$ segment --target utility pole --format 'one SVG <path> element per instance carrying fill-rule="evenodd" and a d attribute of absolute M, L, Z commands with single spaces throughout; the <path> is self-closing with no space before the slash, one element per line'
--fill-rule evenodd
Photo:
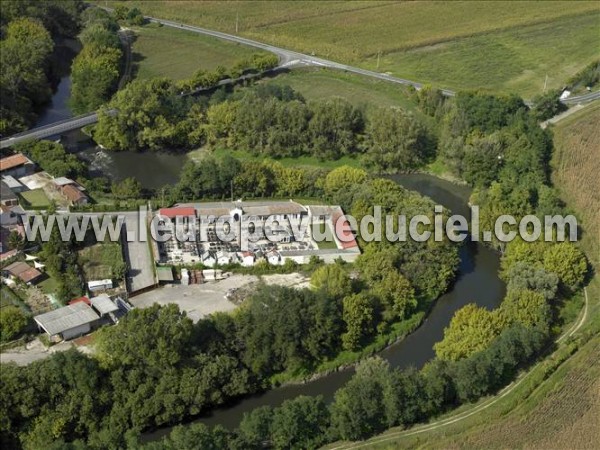
<path fill-rule="evenodd" d="M 380 66 L 380 56 L 381 52 L 382 51 L 378 50 L 377 57 L 377 70 L 379 70 Z"/>
<path fill-rule="evenodd" d="M 546 73 L 544 85 L 543 92 L 544 94 L 546 91 L 547 83 L 548 79 L 548 75 Z"/>
<path fill-rule="evenodd" d="M 236 12 L 236 20 L 235 29 L 235 33 L 238 34 L 239 26 L 239 14 L 240 13 Z"/>

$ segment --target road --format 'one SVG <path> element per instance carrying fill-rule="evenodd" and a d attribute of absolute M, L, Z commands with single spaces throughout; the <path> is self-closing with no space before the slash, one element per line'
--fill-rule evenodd
<path fill-rule="evenodd" d="M 396 77 L 386 74 L 343 64 L 290 50 L 238 36 L 172 21 L 145 16 L 147 20 L 166 26 L 214 37 L 267 51 L 276 54 L 279 59 L 279 68 L 288 68 L 305 66 L 322 67 L 344 71 L 398 84 L 409 86 L 420 89 L 423 84 L 413 81 Z M 10 137 L 0 141 L 0 148 L 4 148 L 29 139 L 41 139 L 85 126 L 97 122 L 97 114 L 93 113 L 85 116 L 81 116 L 45 127 L 33 129 Z M 568 105 L 574 105 L 600 99 L 600 91 L 579 95 L 561 101 Z M 442 93 L 447 96 L 455 95 L 454 91 L 447 89 L 441 89 Z M 235 80 L 223 80 L 220 84 L 230 84 Z M 111 12 L 112 8 L 100 7 Z M 117 113 L 114 109 L 110 113 Z"/>

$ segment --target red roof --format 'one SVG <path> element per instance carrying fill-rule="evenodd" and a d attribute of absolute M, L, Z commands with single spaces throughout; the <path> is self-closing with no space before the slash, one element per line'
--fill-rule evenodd
<path fill-rule="evenodd" d="M 191 207 L 174 207 L 172 208 L 163 208 L 159 210 L 159 215 L 169 218 L 182 217 L 196 217 L 196 212 L 195 208 Z"/>
<path fill-rule="evenodd" d="M 82 302 L 88 305 L 89 306 L 91 306 L 91 302 L 88 297 L 84 296 L 82 297 L 80 297 L 72 300 L 67 304 L 72 305 L 78 303 L 82 303 Z"/>
<path fill-rule="evenodd" d="M 30 161 L 26 156 L 21 153 L 13 155 L 0 159 L 0 170 L 2 171 L 7 170 L 29 163 Z"/>
<path fill-rule="evenodd" d="M 348 221 L 343 214 L 339 213 L 333 213 L 332 218 L 333 224 L 335 229 L 335 233 L 343 249 L 353 248 L 358 246 L 354 234 Z"/>

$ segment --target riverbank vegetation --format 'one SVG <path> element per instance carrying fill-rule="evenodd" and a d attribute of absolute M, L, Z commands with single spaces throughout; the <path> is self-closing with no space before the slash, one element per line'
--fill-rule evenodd
<path fill-rule="evenodd" d="M 129 437 L 148 428 L 178 422 L 234 399 L 269 387 L 272 376 L 284 372 L 309 374 L 318 364 L 332 359 L 343 350 L 356 351 L 389 332 L 390 327 L 427 308 L 433 299 L 443 292 L 452 278 L 458 262 L 456 246 L 446 241 L 432 246 L 426 243 L 397 246 L 376 243 L 364 245 L 366 252 L 356 267 L 360 276 L 352 279 L 345 268 L 336 264 L 317 268 L 313 275 L 314 289 L 300 289 L 262 286 L 232 314 L 215 314 L 194 324 L 174 305 L 133 310 L 117 326 L 104 328 L 96 336 L 97 354 L 93 358 L 75 352 L 63 353 L 24 368 L 10 367 L 0 399 L 7 428 L 2 439 L 31 448 L 62 439 L 83 439 L 89 447 L 123 446 Z M 326 176 L 324 183 L 325 194 L 359 208 L 369 198 L 393 211 L 410 209 L 432 216 L 433 204 L 429 200 L 405 190 L 389 180 L 369 179 L 365 171 L 340 167 Z M 63 271 L 69 276 L 68 254 L 53 241 L 43 246 L 47 262 L 56 254 L 56 266 L 66 264 Z M 27 394 L 19 387 L 31 383 L 30 376 L 54 372 L 52 377 L 43 376 Z M 30 394 L 37 400 L 28 412 L 9 406 L 27 402 Z M 90 372 L 81 386 L 75 374 L 83 370 Z M 282 434 L 276 439 L 287 443 L 290 438 Z M 54 424 L 60 419 L 62 425 L 58 430 Z M 56 389 L 63 390 L 64 395 L 56 395 Z"/>
<path fill-rule="evenodd" d="M 39 111 L 51 98 L 51 87 L 54 76 L 51 67 L 51 59 L 56 40 L 65 37 L 75 37 L 79 29 L 80 14 L 83 9 L 83 2 L 79 0 L 50 0 L 42 2 L 31 0 L 7 1 L 2 3 L 2 16 L 0 20 L 0 90 L 2 101 L 0 108 L 0 135 L 5 136 L 27 129 L 34 123 Z"/>
<path fill-rule="evenodd" d="M 100 8 L 87 8 L 82 15 L 83 30 L 79 36 L 83 48 L 73 61 L 71 72 L 72 85 L 70 103 L 74 112 L 80 114 L 96 110 L 111 97 L 117 87 L 120 76 L 120 69 L 123 53 L 118 35 L 119 25 L 113 16 Z"/>

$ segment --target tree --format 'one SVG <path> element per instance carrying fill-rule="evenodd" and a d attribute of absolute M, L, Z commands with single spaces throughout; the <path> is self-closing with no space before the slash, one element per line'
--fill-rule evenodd
<path fill-rule="evenodd" d="M 406 318 L 411 311 L 417 306 L 417 302 L 414 290 L 407 278 L 406 278 L 396 270 L 389 270 L 382 275 L 382 279 L 373 285 L 373 292 L 380 300 L 384 308 L 384 319 L 389 322 Z"/>
<path fill-rule="evenodd" d="M 316 269 L 311 276 L 311 284 L 314 288 L 324 290 L 328 296 L 334 299 L 339 300 L 352 293 L 352 285 L 351 280 L 346 271 L 339 264 L 327 264 Z"/>
<path fill-rule="evenodd" d="M 161 306 L 155 303 L 152 307 L 143 309 L 136 309 L 127 314 L 119 323 L 118 327 L 106 327 L 101 329 L 97 338 L 96 344 L 101 360 L 109 366 L 119 365 L 129 367 L 167 367 L 176 365 L 190 350 L 189 345 L 192 334 L 193 322 L 186 316 L 185 312 L 181 312 L 176 304 Z"/>
<path fill-rule="evenodd" d="M 8 247 L 12 250 L 21 250 L 23 249 L 25 245 L 25 241 L 23 237 L 18 231 L 14 230 L 12 230 L 9 235 L 8 240 Z"/>
<path fill-rule="evenodd" d="M 117 199 L 138 199 L 141 197 L 142 189 L 141 183 L 137 179 L 130 177 L 118 182 L 113 183 L 111 189 L 113 196 Z"/>
<path fill-rule="evenodd" d="M 331 426 L 334 437 L 345 440 L 357 440 L 365 438 L 384 429 L 387 422 L 386 415 L 384 387 L 390 375 L 389 366 L 379 358 L 371 358 L 361 362 L 358 366 L 355 374 L 346 385 L 336 391 L 334 401 L 331 407 Z"/>
<path fill-rule="evenodd" d="M 534 97 L 532 101 L 534 105 L 532 111 L 533 116 L 540 122 L 549 119 L 558 114 L 568 109 L 568 107 L 560 101 L 561 90 L 550 90 L 545 93 Z"/>
<path fill-rule="evenodd" d="M 551 316 L 551 311 L 544 295 L 541 293 L 530 290 L 513 291 L 508 292 L 501 305 L 500 314 L 508 324 L 519 323 L 527 327 L 538 327 L 542 329 L 548 326 Z"/>
<path fill-rule="evenodd" d="M 19 335 L 27 325 L 29 321 L 27 316 L 16 306 L 9 305 L 4 307 L 3 307 L 0 316 L 0 340 L 4 342 L 10 341 Z"/>
<path fill-rule="evenodd" d="M 298 449 L 317 448 L 324 440 L 324 434 L 328 421 L 328 413 L 327 408 L 321 396 L 315 397 L 299 396 L 291 400 L 286 400 L 280 407 L 275 409 L 273 416 L 273 420 L 271 430 L 272 440 L 275 447 L 282 449 Z"/>
<path fill-rule="evenodd" d="M 380 173 L 391 173 L 399 171 L 408 171 L 413 170 L 424 164 L 431 154 L 431 147 L 426 130 L 414 116 L 396 108 L 379 108 L 372 113 L 369 119 L 366 134 L 367 161 Z"/>
<path fill-rule="evenodd" d="M 445 328 L 443 340 L 435 344 L 436 355 L 440 359 L 455 361 L 464 358 L 468 357 L 477 352 L 486 349 L 492 341 L 502 330 L 502 324 L 499 315 L 495 312 L 491 312 L 472 303 L 463 307 L 456 312 L 452 318 L 449 326 Z"/>
<path fill-rule="evenodd" d="M 563 242 L 552 246 L 544 252 L 543 262 L 544 268 L 547 272 L 555 273 L 558 277 L 562 286 L 572 290 L 578 288 L 584 281 L 587 270 L 587 261 L 585 256 L 573 243 Z"/>
<path fill-rule="evenodd" d="M 16 147 L 18 151 L 22 152 L 38 163 L 43 169 L 55 177 L 70 177 L 75 178 L 85 173 L 85 165 L 78 159 L 76 155 L 68 153 L 60 143 L 44 140 L 39 141 L 27 142 Z"/>
<path fill-rule="evenodd" d="M 339 192 L 350 188 L 355 185 L 361 185 L 367 178 L 367 174 L 364 170 L 347 166 L 342 166 L 329 171 L 325 179 L 324 189 L 327 196 L 333 196 Z"/>
<path fill-rule="evenodd" d="M 343 299 L 343 319 L 346 324 L 346 332 L 343 334 L 342 339 L 344 348 L 350 350 L 355 350 L 359 348 L 363 342 L 365 338 L 369 337 L 374 331 L 375 319 L 375 309 L 373 305 L 373 299 L 363 291 L 361 293 L 349 295 Z"/>
<path fill-rule="evenodd" d="M 558 285 L 558 277 L 555 273 L 547 272 L 542 268 L 533 266 L 526 262 L 517 262 L 509 268 L 505 275 L 505 279 L 508 281 L 507 288 L 509 292 L 514 291 L 530 290 L 542 294 L 547 301 L 554 299 Z"/>
<path fill-rule="evenodd" d="M 249 448 L 258 449 L 262 448 L 263 442 L 269 441 L 271 436 L 271 431 L 273 419 L 273 409 L 269 406 L 264 406 L 253 409 L 249 413 L 245 413 L 237 430 L 237 433 L 244 447 Z"/>

